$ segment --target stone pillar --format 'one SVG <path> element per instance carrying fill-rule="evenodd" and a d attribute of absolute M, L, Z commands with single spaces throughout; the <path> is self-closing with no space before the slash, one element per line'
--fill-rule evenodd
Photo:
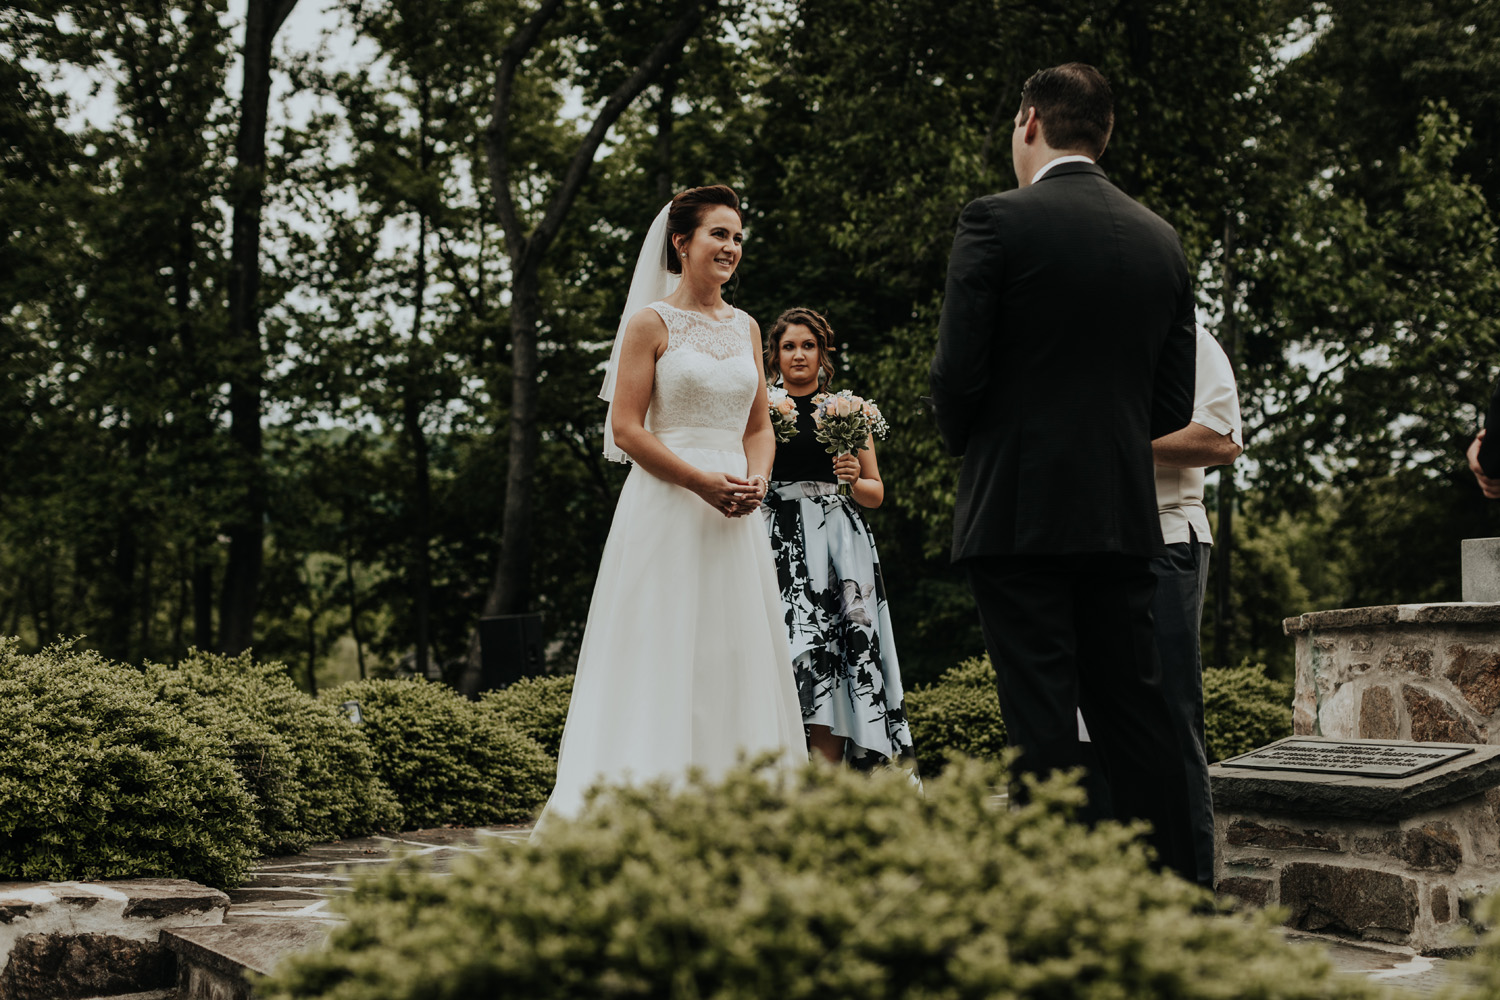
<path fill-rule="evenodd" d="M 1432 769 L 1401 778 L 1246 769 L 1220 763 L 1209 768 L 1216 814 L 1216 891 L 1249 905 L 1286 907 L 1287 925 L 1307 931 L 1409 946 L 1427 954 L 1452 954 L 1470 944 L 1465 902 L 1500 885 L 1500 747 L 1485 746 Z"/>
<path fill-rule="evenodd" d="M 1461 553 L 1462 600 L 1466 602 L 1500 602 L 1500 538 L 1462 539 Z"/>
<path fill-rule="evenodd" d="M 1293 706 L 1293 733 L 1351 739 L 1400 739 L 1427 742 L 1500 744 L 1500 604 L 1449 603 L 1383 606 L 1309 613 L 1284 620 L 1284 630 L 1296 640 L 1296 690 Z"/>

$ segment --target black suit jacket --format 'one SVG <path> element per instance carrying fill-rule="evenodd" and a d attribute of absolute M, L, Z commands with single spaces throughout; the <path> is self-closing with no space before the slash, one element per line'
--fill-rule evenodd
<path fill-rule="evenodd" d="M 1118 190 L 1093 163 L 1058 164 L 1032 186 L 976 199 L 961 214 L 949 265 L 938 347 L 930 371 L 935 418 L 948 450 L 964 457 L 956 501 L 953 559 L 1009 554 L 1118 554 L 1152 556 L 1162 550 L 1150 441 L 1185 426 L 1191 419 L 1195 376 L 1195 309 L 1191 279 L 1179 240 L 1169 224 Z"/>

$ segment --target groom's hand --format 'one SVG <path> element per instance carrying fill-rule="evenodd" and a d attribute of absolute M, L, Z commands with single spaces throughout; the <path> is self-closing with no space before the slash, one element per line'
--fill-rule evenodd
<path fill-rule="evenodd" d="M 1481 430 L 1467 450 L 1467 455 L 1469 466 L 1484 496 L 1490 499 L 1500 499 L 1500 478 L 1490 478 L 1485 475 L 1478 458 L 1480 447 L 1485 435 L 1485 431 Z"/>

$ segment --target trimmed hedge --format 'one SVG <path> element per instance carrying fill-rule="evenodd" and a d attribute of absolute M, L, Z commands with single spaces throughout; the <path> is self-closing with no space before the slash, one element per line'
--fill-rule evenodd
<path fill-rule="evenodd" d="M 555 779 L 556 763 L 535 741 L 513 729 L 493 712 L 465 699 L 448 687 L 420 679 L 357 681 L 323 693 L 323 700 L 335 704 L 351 699 L 360 702 L 364 732 L 373 749 L 376 772 L 400 802 L 408 826 L 478 825 L 529 820 L 546 800 Z"/>
<path fill-rule="evenodd" d="M 1152 872 L 1134 831 L 1107 822 L 1091 830 L 1068 819 L 1083 793 L 1062 778 L 1043 783 L 1030 805 L 1014 810 L 993 806 L 993 788 L 1006 782 L 998 766 L 963 760 L 917 793 L 901 771 L 866 774 L 816 766 L 780 773 L 741 768 L 716 787 L 697 780 L 676 793 L 665 783 L 606 792 L 576 820 L 557 819 L 537 845 L 496 847 L 456 862 L 450 875 L 434 876 L 417 859 L 362 878 L 340 906 L 349 921 L 333 930 L 328 949 L 291 956 L 257 990 L 268 997 L 355 1000 L 623 997 L 740 999 L 837 997 L 981 1000 L 1057 997 L 1149 997 L 1169 1000 L 1353 1000 L 1378 995 L 1370 983 L 1334 974 L 1320 950 L 1286 943 L 1268 913 L 1198 915 L 1208 896 L 1177 878 Z"/>
<path fill-rule="evenodd" d="M 1293 686 L 1288 682 L 1273 680 L 1266 676 L 1263 665 L 1248 665 L 1235 668 L 1211 668 L 1203 671 L 1205 733 L 1208 759 L 1212 762 L 1248 752 L 1292 734 L 1292 708 Z"/>
<path fill-rule="evenodd" d="M 0 834 L 0 879 L 61 881 L 125 877 L 178 877 L 225 888 L 237 884 L 253 861 L 260 836 L 255 817 L 255 801 L 235 769 L 227 742 L 182 715 L 175 706 L 158 701 L 140 671 L 62 642 L 31 656 L 19 656 L 15 639 L 0 639 Z"/>
<path fill-rule="evenodd" d="M 1000 760 L 1006 746 L 1005 728 L 1001 717 L 995 675 L 986 655 L 966 661 L 947 671 L 933 684 L 916 686 L 905 694 L 905 706 L 915 749 L 922 763 L 924 773 L 936 773 L 947 758 L 956 754 L 987 760 Z"/>
<path fill-rule="evenodd" d="M 937 682 L 908 691 L 906 705 L 915 744 L 926 770 L 933 771 L 947 754 L 958 753 L 982 759 L 998 760 L 1005 748 L 1005 732 L 989 657 L 968 660 L 944 673 Z M 1250 751 L 1291 734 L 1292 684 L 1267 678 L 1261 665 L 1233 668 L 1209 668 L 1203 674 L 1206 743 L 1210 762 Z"/>
<path fill-rule="evenodd" d="M 236 768 L 256 800 L 261 835 L 257 848 L 263 854 L 296 853 L 310 843 L 366 834 L 376 829 L 400 827 L 402 816 L 394 796 L 375 773 L 373 751 L 366 736 L 335 705 L 317 700 L 296 687 L 281 663 L 256 663 L 248 653 L 233 658 L 194 651 L 174 667 L 151 665 L 146 672 L 147 683 L 161 700 L 176 707 L 185 718 L 227 739 Z"/>
<path fill-rule="evenodd" d="M 502 689 L 486 692 L 481 696 L 480 705 L 519 732 L 533 739 L 553 758 L 557 758 L 574 684 L 574 674 L 564 674 L 521 678 Z"/>

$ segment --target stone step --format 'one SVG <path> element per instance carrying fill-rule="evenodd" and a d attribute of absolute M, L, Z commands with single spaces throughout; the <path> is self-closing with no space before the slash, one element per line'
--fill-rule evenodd
<path fill-rule="evenodd" d="M 229 901 L 225 892 L 183 880 L 142 878 L 87 882 L 0 882 L 0 1000 L 68 1000 L 72 998 L 113 997 L 168 988 L 172 982 L 172 958 L 159 944 L 162 930 L 222 922 Z"/>
<path fill-rule="evenodd" d="M 286 955 L 323 947 L 331 928 L 330 924 L 301 920 L 261 920 L 174 929 L 163 933 L 162 944 L 177 957 L 177 995 L 180 1000 L 249 1000 L 254 995 L 246 975 L 247 971 L 269 975 Z"/>

